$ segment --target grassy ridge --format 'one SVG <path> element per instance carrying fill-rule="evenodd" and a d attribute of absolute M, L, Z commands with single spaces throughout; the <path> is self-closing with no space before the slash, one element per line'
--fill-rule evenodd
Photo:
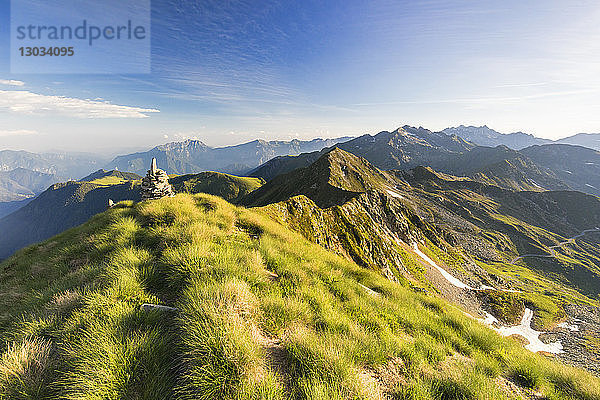
<path fill-rule="evenodd" d="M 125 202 L 82 225 L 41 244 L 24 249 L 0 265 L 0 398 L 71 399 L 377 399 L 385 393 L 397 399 L 508 399 L 533 389 L 550 399 L 600 399 L 600 382 L 589 374 L 524 351 L 517 343 L 504 339 L 441 300 L 413 292 L 309 242 L 266 217 L 232 205 L 211 195 L 179 195 L 173 198 L 135 204 Z M 178 307 L 178 312 L 141 311 L 143 302 Z"/>
<path fill-rule="evenodd" d="M 170 182 L 176 192 L 183 193 L 207 193 L 219 196 L 231 202 L 235 203 L 249 193 L 262 186 L 265 181 L 260 178 L 246 177 L 242 177 L 216 172 L 208 171 L 195 174 L 181 175 L 170 178 Z"/>

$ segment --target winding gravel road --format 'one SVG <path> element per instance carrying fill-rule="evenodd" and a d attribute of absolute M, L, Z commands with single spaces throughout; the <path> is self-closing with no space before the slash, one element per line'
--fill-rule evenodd
<path fill-rule="evenodd" d="M 579 234 L 572 237 L 556 245 L 549 247 L 551 254 L 526 254 L 516 257 L 510 261 L 510 264 L 515 264 L 517 261 L 526 257 L 549 258 L 556 258 L 556 253 L 555 249 L 561 247 L 566 244 L 570 243 L 574 243 L 576 239 L 581 237 L 589 233 L 594 232 L 600 232 L 600 228 L 596 226 L 596 228 L 584 230 Z"/>

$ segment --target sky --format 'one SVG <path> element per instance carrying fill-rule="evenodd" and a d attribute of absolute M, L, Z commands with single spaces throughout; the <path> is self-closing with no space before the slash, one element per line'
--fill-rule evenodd
<path fill-rule="evenodd" d="M 11 9 L 9 0 L 0 0 L 0 149 L 22 149 L 30 151 L 60 150 L 105 153 L 146 149 L 161 143 L 196 138 L 212 146 L 232 145 L 260 138 L 269 140 L 278 139 L 353 136 L 393 129 L 406 124 L 437 130 L 459 125 L 486 125 L 504 133 L 519 131 L 554 139 L 582 132 L 600 132 L 600 3 L 596 1 L 486 1 L 434 0 L 412 1 L 319 1 L 153 0 L 151 10 L 151 73 L 119 73 L 93 74 L 71 73 L 12 73 L 10 59 Z M 56 9 L 56 15 L 76 12 L 71 9 Z M 26 0 L 46 5 L 48 0 Z"/>

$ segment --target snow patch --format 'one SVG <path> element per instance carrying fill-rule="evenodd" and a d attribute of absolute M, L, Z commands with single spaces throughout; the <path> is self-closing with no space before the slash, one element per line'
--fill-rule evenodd
<path fill-rule="evenodd" d="M 395 198 L 403 199 L 404 197 L 396 192 L 392 190 L 388 189 L 386 190 L 388 194 Z"/>
<path fill-rule="evenodd" d="M 375 291 L 360 283 L 357 284 L 362 287 L 368 294 L 375 296 L 380 296 L 378 295 L 380 294 Z"/>
<path fill-rule="evenodd" d="M 528 308 L 526 308 L 520 324 L 516 326 L 495 328 L 494 329 L 503 336 L 519 335 L 525 338 L 530 343 L 524 347 L 533 352 L 537 352 L 541 351 L 554 354 L 563 353 L 563 347 L 560 340 L 552 343 L 544 343 L 538 338 L 542 332 L 536 331 L 531 328 L 531 322 L 534 314 L 532 310 Z"/>
<path fill-rule="evenodd" d="M 418 246 L 416 243 L 412 246 L 416 254 L 417 254 L 430 265 L 437 269 L 448 282 L 457 287 L 465 289 L 474 290 L 472 287 L 464 283 L 449 273 L 444 269 L 439 266 L 418 248 Z"/>
<path fill-rule="evenodd" d="M 559 327 L 567 329 L 573 332 L 578 331 L 579 331 L 579 326 L 574 324 L 568 324 L 567 322 L 563 322 L 556 325 Z"/>
<path fill-rule="evenodd" d="M 489 313 L 484 311 L 485 317 L 486 318 L 477 318 L 477 320 L 488 326 L 492 326 L 495 323 L 499 323 L 499 322 L 496 317 Z"/>

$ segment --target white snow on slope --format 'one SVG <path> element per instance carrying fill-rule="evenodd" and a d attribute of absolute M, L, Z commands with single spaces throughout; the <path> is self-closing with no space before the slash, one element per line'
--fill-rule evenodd
<path fill-rule="evenodd" d="M 525 338 L 530 343 L 524 347 L 533 352 L 543 351 L 549 353 L 557 354 L 563 352 L 563 347 L 561 341 L 554 342 L 546 344 L 539 339 L 539 335 L 543 332 L 533 330 L 531 327 L 531 321 L 534 315 L 532 309 L 526 308 L 520 324 L 516 326 L 495 328 L 492 324 L 500 322 L 492 315 L 485 312 L 486 317 L 484 319 L 478 318 L 476 319 L 498 332 L 503 336 L 519 335 Z M 477 289 L 470 286 L 464 283 L 439 266 L 418 248 L 418 244 L 414 243 L 413 246 L 414 251 L 424 260 L 439 271 L 448 282 L 457 287 L 469 290 L 498 290 L 492 287 L 484 285 Z M 514 290 L 504 290 L 511 292 L 519 292 Z"/>
<path fill-rule="evenodd" d="M 386 189 L 387 193 L 393 197 L 401 199 L 403 199 L 403 196 L 402 196 L 394 191 L 389 189 Z"/>
<path fill-rule="evenodd" d="M 464 283 L 449 273 L 444 269 L 439 266 L 418 248 L 418 245 L 415 243 L 413 246 L 414 251 L 424 260 L 429 264 L 438 270 L 448 282 L 457 287 L 470 290 L 476 290 L 468 285 Z"/>
<path fill-rule="evenodd" d="M 574 324 L 568 324 L 567 322 L 563 322 L 556 325 L 559 327 L 567 329 L 571 331 L 579 331 L 579 326 L 578 326 Z"/>
<path fill-rule="evenodd" d="M 496 317 L 489 313 L 484 311 L 485 315 L 485 318 L 478 318 L 476 319 L 486 325 L 490 326 L 494 324 L 495 323 L 499 323 L 499 322 Z"/>
<path fill-rule="evenodd" d="M 543 332 L 536 331 L 531 328 L 531 321 L 534 314 L 532 310 L 528 308 L 526 308 L 520 325 L 508 327 L 492 328 L 494 329 L 503 336 L 519 335 L 528 340 L 529 344 L 524 347 L 533 352 L 543 351 L 549 353 L 557 354 L 563 352 L 563 347 L 560 340 L 552 343 L 544 343 L 539 339 L 539 335 Z"/>

